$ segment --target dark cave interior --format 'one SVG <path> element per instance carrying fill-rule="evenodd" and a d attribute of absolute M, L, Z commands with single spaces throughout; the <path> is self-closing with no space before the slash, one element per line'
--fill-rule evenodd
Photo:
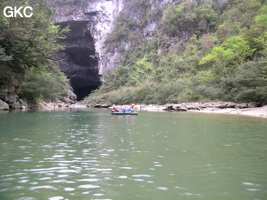
<path fill-rule="evenodd" d="M 58 24 L 62 27 L 68 26 L 70 30 L 67 34 L 67 38 L 64 40 L 60 40 L 59 43 L 65 47 L 65 50 L 58 52 L 57 56 L 60 61 L 60 68 L 66 75 L 70 79 L 70 83 L 73 88 L 74 93 L 77 95 L 77 100 L 79 101 L 90 94 L 94 90 L 98 88 L 101 84 L 100 77 L 98 73 L 98 59 L 96 54 L 94 41 L 89 29 L 90 22 L 86 21 L 71 21 L 69 22 L 63 22 Z"/>
<path fill-rule="evenodd" d="M 89 87 L 85 87 L 73 88 L 73 92 L 77 95 L 77 100 L 80 101 L 82 100 L 90 94 L 90 93 L 98 88 L 98 86 L 93 86 Z"/>

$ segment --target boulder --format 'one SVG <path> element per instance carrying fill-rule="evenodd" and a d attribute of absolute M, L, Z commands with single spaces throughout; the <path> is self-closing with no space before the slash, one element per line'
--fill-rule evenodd
<path fill-rule="evenodd" d="M 186 111 L 189 110 L 185 107 L 178 107 L 177 106 L 176 111 Z"/>
<path fill-rule="evenodd" d="M 92 106 L 95 108 L 101 108 L 102 105 L 100 104 L 96 104 Z"/>
<path fill-rule="evenodd" d="M 251 108 L 259 107 L 259 103 L 255 102 L 250 102 L 249 104 L 248 102 L 248 107 Z"/>
<path fill-rule="evenodd" d="M 44 109 L 45 108 L 44 105 L 40 104 L 34 104 L 29 107 L 34 110 Z"/>
<path fill-rule="evenodd" d="M 179 104 L 175 105 L 175 110 L 178 111 L 187 111 L 188 110 L 186 106 L 182 104 Z"/>
<path fill-rule="evenodd" d="M 203 107 L 201 108 L 216 108 L 220 109 L 231 108 L 235 108 L 236 104 L 232 102 L 211 102 L 203 104 Z"/>
<path fill-rule="evenodd" d="M 187 103 L 186 105 L 185 103 L 185 108 L 187 108 L 187 110 L 200 110 L 200 104 L 198 103 Z"/>
<path fill-rule="evenodd" d="M 9 110 L 9 105 L 5 102 L 1 100 L 0 101 L 0 110 Z"/>
<path fill-rule="evenodd" d="M 108 104 L 96 104 L 92 106 L 95 108 L 108 108 L 112 105 Z"/>
<path fill-rule="evenodd" d="M 174 105 L 166 105 L 165 109 L 164 107 L 163 110 L 170 111 L 174 111 L 176 109 L 172 106 Z"/>
<path fill-rule="evenodd" d="M 236 104 L 237 103 L 230 102 L 226 102 L 226 108 L 235 108 Z"/>
<path fill-rule="evenodd" d="M 0 88 L 0 99 L 3 99 L 1 100 L 8 104 L 10 110 L 11 109 L 24 109 L 28 108 L 28 106 L 27 102 L 19 98 L 15 93 L 11 92 L 6 89 L 2 89 L 2 91 Z"/>
<path fill-rule="evenodd" d="M 242 103 L 240 104 L 236 104 L 236 106 L 234 107 L 242 109 L 243 108 L 248 108 L 248 103 Z"/>

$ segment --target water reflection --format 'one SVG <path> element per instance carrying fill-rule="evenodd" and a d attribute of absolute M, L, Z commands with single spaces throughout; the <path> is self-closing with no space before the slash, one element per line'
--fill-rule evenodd
<path fill-rule="evenodd" d="M 232 117 L 189 114 L 156 113 L 144 113 L 138 116 L 110 116 L 110 112 L 94 111 L 87 112 L 82 111 L 70 112 L 35 112 L 0 115 L 0 148 L 1 152 L 0 159 L 0 199 L 134 199 L 263 199 L 267 196 L 266 147 L 265 142 L 267 138 L 266 131 L 266 124 L 260 118 L 251 123 L 252 118 L 238 118 Z"/>

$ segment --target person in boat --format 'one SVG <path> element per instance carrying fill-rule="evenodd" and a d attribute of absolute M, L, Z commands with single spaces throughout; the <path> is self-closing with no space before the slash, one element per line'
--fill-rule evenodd
<path fill-rule="evenodd" d="M 124 112 L 122 113 L 127 112 L 134 112 L 134 109 L 135 105 L 133 104 L 132 103 L 129 109 L 127 109 L 123 108 L 122 110 L 118 110 L 114 107 L 113 106 L 112 112 Z"/>
<path fill-rule="evenodd" d="M 114 106 L 112 109 L 112 112 L 118 112 L 118 111 Z"/>
<path fill-rule="evenodd" d="M 132 112 L 136 111 L 134 110 L 135 106 L 133 103 L 131 106 L 131 112 Z"/>
<path fill-rule="evenodd" d="M 134 109 L 135 105 L 133 104 L 132 103 L 129 109 L 127 109 L 127 112 L 134 112 Z"/>

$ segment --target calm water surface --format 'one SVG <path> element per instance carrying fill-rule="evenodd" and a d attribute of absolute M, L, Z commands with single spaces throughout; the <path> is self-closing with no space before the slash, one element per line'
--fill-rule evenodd
<path fill-rule="evenodd" d="M 108 110 L 81 110 L 79 111 L 23 112 L 0 113 L 0 200 L 24 200 L 47 199 L 51 200 L 72 199 L 84 200 L 93 199 L 134 200 L 172 200 L 176 199 L 187 200 L 195 199 L 212 200 L 267 200 L 267 120 L 265 119 L 227 115 L 217 115 L 186 113 L 154 113 L 143 112 L 138 116 L 111 116 Z"/>

